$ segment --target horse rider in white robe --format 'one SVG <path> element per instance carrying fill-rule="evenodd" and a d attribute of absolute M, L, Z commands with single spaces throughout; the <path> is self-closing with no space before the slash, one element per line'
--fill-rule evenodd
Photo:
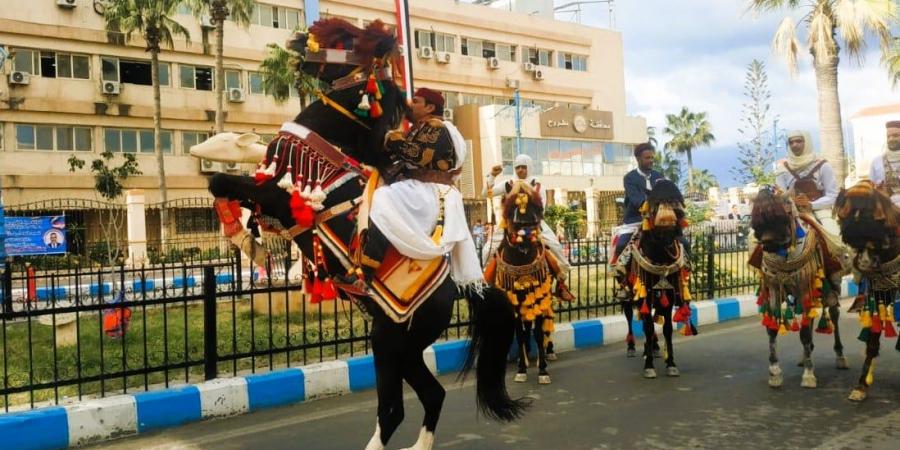
<path fill-rule="evenodd" d="M 506 185 L 511 185 L 516 180 L 524 181 L 540 193 L 544 208 L 546 205 L 546 198 L 540 188 L 540 184 L 534 176 L 530 176 L 532 161 L 530 156 L 523 154 L 518 154 L 514 160 L 515 179 L 511 178 L 499 184 L 500 188 L 495 189 L 496 177 L 503 171 L 501 166 L 495 166 L 485 179 L 485 184 L 482 194 L 485 198 L 502 197 L 507 192 Z M 565 283 L 570 266 L 557 235 L 543 219 L 541 225 L 541 239 L 545 247 L 549 249 L 559 266 L 559 271 L 556 275 L 558 290 L 557 296 L 570 302 L 574 298 Z M 482 250 L 482 261 L 486 262 L 490 260 L 490 256 L 499 246 L 503 238 L 503 233 L 495 229 L 492 235 Z"/>
<path fill-rule="evenodd" d="M 429 260 L 449 254 L 452 280 L 462 289 L 472 288 L 479 292 L 483 285 L 483 277 L 474 243 L 468 227 L 461 194 L 455 185 L 466 155 L 466 142 L 453 124 L 442 120 L 444 100 L 439 92 L 421 87 L 415 93 L 410 106 L 413 125 L 407 135 L 396 129 L 386 135 L 385 149 L 394 163 L 385 173 L 385 184 L 375 190 L 370 208 L 368 230 L 363 243 L 361 261 L 363 277 L 349 280 L 358 290 L 366 291 L 366 283 L 381 263 L 388 245 L 393 245 L 400 254 L 414 259 Z"/>
<path fill-rule="evenodd" d="M 838 226 L 832 215 L 832 209 L 839 191 L 839 185 L 832 168 L 826 160 L 816 157 L 810 134 L 805 131 L 788 131 L 787 138 L 788 151 L 787 159 L 780 162 L 776 167 L 776 185 L 784 191 L 792 191 L 795 197 L 803 193 L 809 202 L 813 214 L 828 232 L 836 236 L 840 234 Z"/>

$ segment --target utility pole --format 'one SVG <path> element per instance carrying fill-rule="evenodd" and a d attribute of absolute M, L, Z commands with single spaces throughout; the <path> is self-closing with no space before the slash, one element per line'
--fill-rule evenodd
<path fill-rule="evenodd" d="M 516 155 L 521 154 L 521 121 L 522 123 L 521 114 L 521 100 L 520 91 L 518 87 L 514 91 L 515 115 L 516 141 Z"/>

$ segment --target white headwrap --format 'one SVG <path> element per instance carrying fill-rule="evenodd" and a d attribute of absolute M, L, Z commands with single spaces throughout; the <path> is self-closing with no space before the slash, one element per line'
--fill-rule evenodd
<path fill-rule="evenodd" d="M 804 149 L 800 156 L 795 155 L 788 144 L 787 155 L 787 165 L 794 171 L 799 171 L 805 168 L 817 160 L 814 148 L 813 148 L 811 136 L 807 131 L 792 130 L 787 133 L 786 138 L 788 142 L 795 137 L 802 137 L 804 140 Z M 784 166 L 780 165 L 775 169 L 779 172 L 785 172 Z"/>
<path fill-rule="evenodd" d="M 527 166 L 530 172 L 531 167 L 532 159 L 531 157 L 525 154 L 518 154 L 515 158 L 513 165 L 515 167 L 523 166 Z"/>

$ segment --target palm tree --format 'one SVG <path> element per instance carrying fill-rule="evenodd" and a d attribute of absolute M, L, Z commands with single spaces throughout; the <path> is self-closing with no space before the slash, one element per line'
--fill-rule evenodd
<path fill-rule="evenodd" d="M 216 108 L 215 129 L 217 133 L 224 131 L 224 107 L 223 100 L 225 85 L 224 65 L 223 61 L 224 51 L 224 27 L 225 19 L 229 18 L 239 26 L 246 27 L 250 25 L 250 19 L 254 6 L 254 0 L 184 0 L 197 16 L 209 15 L 216 31 L 216 44 L 215 80 L 214 85 L 216 93 Z"/>
<path fill-rule="evenodd" d="M 292 87 L 299 90 L 303 102 L 308 95 L 316 93 L 320 88 L 319 81 L 306 73 L 296 71 L 293 60 L 297 57 L 294 53 L 274 43 L 268 43 L 267 48 L 267 55 L 260 64 L 263 88 L 266 93 L 272 95 L 277 102 L 281 103 L 289 99 Z"/>
<path fill-rule="evenodd" d="M 657 131 L 656 127 L 652 126 L 647 126 L 646 129 L 648 137 L 648 141 L 647 142 L 651 144 L 654 148 L 658 147 L 658 140 L 656 136 Z"/>
<path fill-rule="evenodd" d="M 712 127 L 708 120 L 706 112 L 695 113 L 690 111 L 684 106 L 678 114 L 666 114 L 667 124 L 663 132 L 671 136 L 671 140 L 665 144 L 665 149 L 674 150 L 678 153 L 686 153 L 688 162 L 688 192 L 694 192 L 692 150 L 701 146 L 708 146 L 716 139 L 711 131 Z"/>
<path fill-rule="evenodd" d="M 807 42 L 804 48 L 811 53 L 815 70 L 818 98 L 820 136 L 823 155 L 832 164 L 836 177 L 842 185 L 846 172 L 838 86 L 838 74 L 839 54 L 842 44 L 848 55 L 860 60 L 865 44 L 865 37 L 869 32 L 878 36 L 883 50 L 890 45 L 890 28 L 898 16 L 896 0 L 811 0 L 802 2 L 798 0 L 750 0 L 750 9 L 759 12 L 769 11 L 786 7 L 792 10 L 801 9 L 804 14 L 801 22 L 806 26 Z M 801 46 L 798 40 L 798 29 L 792 18 L 788 16 L 782 20 L 773 39 L 773 49 L 786 59 L 789 70 L 795 72 Z"/>
<path fill-rule="evenodd" d="M 681 162 L 673 155 L 671 151 L 665 150 L 655 152 L 654 159 L 654 166 L 664 177 L 677 184 L 680 184 L 683 172 L 681 166 Z"/>
<path fill-rule="evenodd" d="M 900 85 L 900 38 L 894 38 L 890 46 L 886 48 L 882 56 L 882 63 L 886 66 L 889 73 L 889 76 L 894 86 Z"/>
<path fill-rule="evenodd" d="M 154 151 L 158 162 L 161 207 L 160 211 L 161 229 L 161 237 L 164 243 L 167 236 L 168 219 L 166 203 L 168 199 L 163 152 L 161 146 L 161 99 L 159 81 L 159 54 L 161 45 L 174 49 L 174 36 L 182 36 L 189 45 L 190 41 L 189 31 L 172 18 L 182 0 L 109 0 L 104 11 L 104 17 L 109 31 L 122 33 L 127 40 L 135 32 L 139 33 L 145 42 L 145 47 L 151 56 L 151 76 L 154 104 L 153 122 L 154 126 Z"/>
<path fill-rule="evenodd" d="M 711 187 L 718 186 L 718 182 L 713 174 L 706 169 L 693 169 L 693 180 L 696 191 L 695 192 L 701 193 L 705 196 Z"/>

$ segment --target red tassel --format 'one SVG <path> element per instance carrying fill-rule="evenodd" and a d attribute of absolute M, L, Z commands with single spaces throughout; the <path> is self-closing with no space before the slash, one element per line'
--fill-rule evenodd
<path fill-rule="evenodd" d="M 313 290 L 312 288 L 313 295 L 316 295 L 321 296 L 323 293 L 323 287 L 322 282 L 320 279 L 316 278 L 315 279 L 313 283 Z"/>
<path fill-rule="evenodd" d="M 295 217 L 295 219 L 300 226 L 305 227 L 310 227 L 313 225 L 315 217 L 315 212 L 310 206 L 305 204 L 303 208 L 299 210 L 299 211 Z"/>
<path fill-rule="evenodd" d="M 383 110 L 379 101 L 375 101 L 371 103 L 370 107 L 369 114 L 371 118 L 377 118 L 381 117 L 383 113 Z"/>
<path fill-rule="evenodd" d="M 779 330 L 780 326 L 779 322 L 773 317 L 770 317 L 769 323 L 768 325 L 768 329 L 775 331 Z"/>
<path fill-rule="evenodd" d="M 763 316 L 760 324 L 765 327 L 768 328 L 769 317 L 768 314 L 764 314 Z"/>
<path fill-rule="evenodd" d="M 323 300 L 333 300 L 337 298 L 337 293 L 331 278 L 326 278 L 322 285 L 322 296 Z"/>
<path fill-rule="evenodd" d="M 800 324 L 796 318 L 796 316 L 793 320 L 790 328 L 792 332 L 796 332 L 800 331 Z"/>
<path fill-rule="evenodd" d="M 313 304 L 317 304 L 321 303 L 322 299 L 322 296 L 317 294 L 314 294 L 310 296 L 310 303 Z"/>
<path fill-rule="evenodd" d="M 872 318 L 872 324 L 870 330 L 871 333 L 880 334 L 882 330 L 882 321 L 879 315 L 875 314 Z"/>
<path fill-rule="evenodd" d="M 687 304 L 683 304 L 676 312 L 673 318 L 674 322 L 688 322 L 691 317 L 691 312 L 690 308 Z"/>
<path fill-rule="evenodd" d="M 890 320 L 884 320 L 883 328 L 884 332 L 884 336 L 887 338 L 892 338 L 897 337 L 897 332 L 894 327 Z"/>
<path fill-rule="evenodd" d="M 639 311 L 641 315 L 646 315 L 650 313 L 650 311 L 646 300 L 642 301 L 642 305 Z"/>
<path fill-rule="evenodd" d="M 660 304 L 662 308 L 668 308 L 669 304 L 669 299 L 664 291 L 660 299 Z"/>
<path fill-rule="evenodd" d="M 376 94 L 378 91 L 377 82 L 374 74 L 371 74 L 368 79 L 367 82 L 366 89 L 366 93 L 371 94 Z"/>
<path fill-rule="evenodd" d="M 300 196 L 299 189 L 295 189 L 292 193 L 289 205 L 291 209 L 291 214 L 295 221 L 299 224 L 300 222 L 301 212 L 306 206 L 305 200 Z"/>

